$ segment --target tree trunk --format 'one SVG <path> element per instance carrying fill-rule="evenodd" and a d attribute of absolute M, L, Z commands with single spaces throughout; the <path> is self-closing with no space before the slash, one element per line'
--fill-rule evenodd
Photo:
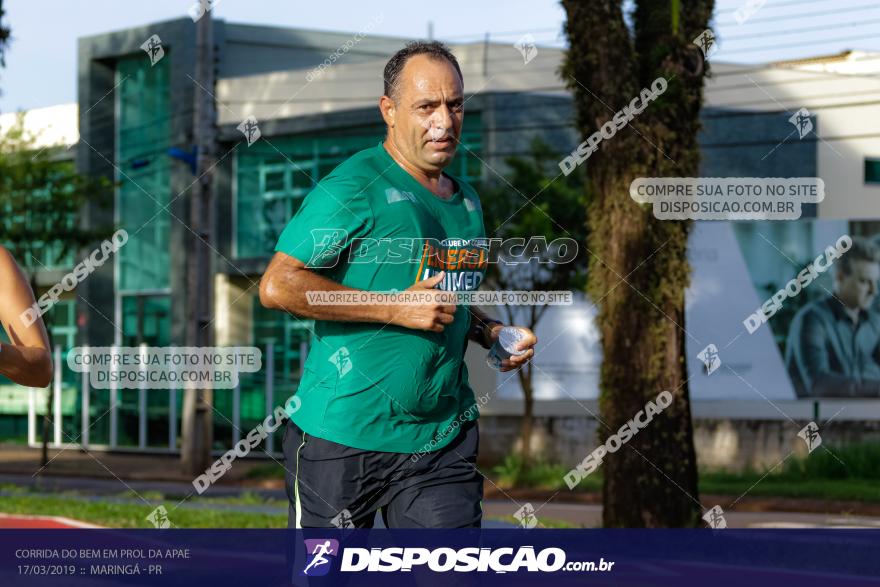
<path fill-rule="evenodd" d="M 603 522 L 606 527 L 684 527 L 698 525 L 702 508 L 699 502 L 685 359 L 684 293 L 689 277 L 686 248 L 690 222 L 656 220 L 650 208 L 635 203 L 629 196 L 630 182 L 639 177 L 697 176 L 700 157 L 696 140 L 702 96 L 702 68 L 695 74 L 691 41 L 707 27 L 713 0 L 683 0 L 680 16 L 674 30 L 673 5 L 669 0 L 637 0 L 631 31 L 624 22 L 620 0 L 598 0 L 590 3 L 562 0 L 567 13 L 566 31 L 571 44 L 561 73 L 574 94 L 577 120 L 584 141 L 660 76 L 666 80 L 668 89 L 611 138 L 604 139 L 585 164 L 593 198 L 588 207 L 590 268 L 588 275 L 588 294 L 598 302 L 598 326 L 602 340 L 603 360 L 600 376 L 600 442 L 604 443 L 665 389 L 673 393 L 673 402 L 618 450 L 604 457 Z"/>
<path fill-rule="evenodd" d="M 673 391 L 674 402 L 617 452 L 607 456 L 604 463 L 603 522 L 606 527 L 647 527 L 692 526 L 698 522 L 700 510 L 684 356 L 684 307 L 686 227 L 679 222 L 657 227 L 656 222 L 642 215 L 626 214 L 623 206 L 610 205 L 597 209 L 594 218 L 605 218 L 616 235 L 605 234 L 613 246 L 600 251 L 605 263 L 623 276 L 634 270 L 637 265 L 665 242 L 666 253 L 653 255 L 652 270 L 636 271 L 629 279 L 631 286 L 623 284 L 603 300 L 599 321 L 603 352 L 601 375 L 600 413 L 605 426 L 600 426 L 600 440 L 604 442 L 630 420 L 663 390 Z M 614 285 L 616 276 L 595 266 L 597 277 L 595 287 L 608 289 Z M 628 198 L 627 189 L 621 186 L 606 193 L 618 193 L 618 199 Z"/>

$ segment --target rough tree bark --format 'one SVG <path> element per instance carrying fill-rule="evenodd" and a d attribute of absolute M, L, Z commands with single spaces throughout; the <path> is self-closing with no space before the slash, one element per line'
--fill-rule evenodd
<path fill-rule="evenodd" d="M 570 45 L 561 73 L 574 95 L 577 124 L 585 140 L 661 76 L 667 80 L 667 90 L 614 136 L 603 141 L 585 163 L 591 197 L 588 212 L 590 265 L 587 292 L 599 302 L 598 325 L 602 339 L 603 361 L 600 378 L 600 443 L 619 430 L 663 390 L 673 391 L 673 403 L 615 453 L 604 457 L 603 522 L 606 527 L 682 527 L 698 525 L 700 511 L 685 358 L 684 292 L 690 276 L 685 252 L 690 222 L 656 220 L 650 207 L 637 204 L 629 197 L 629 186 L 636 177 L 698 176 L 699 156 L 697 136 L 705 70 L 699 50 L 690 42 L 707 28 L 714 0 L 664 0 L 636 0 L 630 26 L 625 22 L 620 0 L 562 1 L 568 17 L 565 26 Z"/>

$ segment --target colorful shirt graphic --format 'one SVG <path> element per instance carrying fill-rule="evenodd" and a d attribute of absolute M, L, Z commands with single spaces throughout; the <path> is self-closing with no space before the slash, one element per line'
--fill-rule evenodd
<path fill-rule="evenodd" d="M 448 239 L 436 244 L 427 240 L 423 246 L 422 258 L 416 280 L 421 281 L 442 272 L 447 272 L 444 279 L 439 285 L 440 289 L 447 291 L 473 291 L 477 289 L 485 276 L 487 265 L 487 245 L 484 239 Z"/>

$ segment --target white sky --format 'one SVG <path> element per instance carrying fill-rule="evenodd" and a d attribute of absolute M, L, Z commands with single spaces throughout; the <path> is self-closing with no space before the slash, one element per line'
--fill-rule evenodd
<path fill-rule="evenodd" d="M 336 0 L 328 2 L 293 0 L 220 0 L 215 9 L 216 17 L 232 22 L 353 32 L 361 30 L 381 12 L 383 20 L 371 30 L 378 34 L 410 38 L 425 37 L 429 20 L 433 21 L 435 38 L 459 41 L 482 39 L 488 30 L 492 39 L 513 42 L 530 31 L 540 45 L 562 45 L 561 29 L 564 13 L 557 0 L 447 0 L 443 2 Z M 76 100 L 76 38 L 185 16 L 193 0 L 6 0 L 6 22 L 12 29 L 13 40 L 6 57 L 8 66 L 0 72 L 0 112 L 42 107 Z M 714 25 L 721 47 L 714 60 L 758 62 L 833 53 L 846 49 L 880 50 L 880 3 L 875 0 L 768 0 L 743 24 L 736 23 L 733 11 L 742 6 L 762 4 L 761 0 L 718 0 Z"/>

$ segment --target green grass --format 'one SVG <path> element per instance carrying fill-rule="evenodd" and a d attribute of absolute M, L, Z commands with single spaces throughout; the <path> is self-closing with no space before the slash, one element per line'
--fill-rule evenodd
<path fill-rule="evenodd" d="M 276 463 L 267 463 L 252 466 L 243 477 L 246 479 L 252 480 L 275 479 L 284 479 L 285 469 Z"/>
<path fill-rule="evenodd" d="M 267 505 L 279 507 L 287 507 L 288 503 L 287 499 L 267 499 L 256 493 L 249 491 L 245 491 L 234 497 L 228 497 L 206 498 L 212 503 L 235 505 Z"/>
<path fill-rule="evenodd" d="M 859 501 L 866 502 L 880 502 L 880 488 L 876 480 L 852 479 L 791 479 L 770 474 L 762 480 L 762 474 L 746 474 L 738 476 L 732 476 L 728 474 L 707 473 L 701 475 L 699 487 L 701 493 L 706 494 L 763 497 L 777 497 Z"/>
<path fill-rule="evenodd" d="M 861 443 L 834 447 L 820 447 L 809 456 L 799 458 L 795 457 L 788 459 L 782 469 L 782 475 L 792 478 L 829 479 L 865 479 L 880 480 L 880 444 L 872 443 Z"/>
<path fill-rule="evenodd" d="M 821 447 L 809 455 L 789 457 L 782 466 L 772 471 L 746 471 L 737 474 L 714 471 L 700 472 L 700 492 L 733 495 L 741 495 L 747 492 L 751 496 L 831 499 L 842 500 L 854 500 L 880 503 L 880 444 L 861 443 L 834 447 Z"/>
<path fill-rule="evenodd" d="M 783 465 L 769 472 L 752 470 L 736 473 L 713 471 L 700 471 L 699 488 L 702 493 L 720 495 L 805 498 L 880 502 L 880 444 L 861 443 L 834 447 L 818 448 L 812 455 L 790 457 Z M 570 467 L 538 460 L 528 470 L 524 470 L 520 458 L 509 456 L 492 470 L 493 480 L 503 488 L 528 488 L 552 491 L 568 489 L 563 478 Z M 602 475 L 600 469 L 582 480 L 574 490 L 580 492 L 600 492 L 602 485 Z"/>
<path fill-rule="evenodd" d="M 182 528 L 284 528 L 287 524 L 287 514 L 270 514 L 231 512 L 205 509 L 173 509 L 176 502 L 156 502 L 151 505 L 123 504 L 95 502 L 68 497 L 50 497 L 26 495 L 0 497 L 0 508 L 4 513 L 17 514 L 63 516 L 98 525 L 117 528 L 153 528 L 152 524 L 145 518 L 159 505 L 164 505 L 168 513 L 168 518 L 175 527 Z"/>
<path fill-rule="evenodd" d="M 491 475 L 494 482 L 504 489 L 513 488 L 526 488 L 553 491 L 568 488 L 564 481 L 564 476 L 571 468 L 563 465 L 538 459 L 534 461 L 531 467 L 524 469 L 518 456 L 508 455 L 501 463 L 492 468 Z M 591 492 L 600 491 L 602 484 L 601 473 L 595 472 L 582 480 L 576 488 L 575 491 Z"/>

